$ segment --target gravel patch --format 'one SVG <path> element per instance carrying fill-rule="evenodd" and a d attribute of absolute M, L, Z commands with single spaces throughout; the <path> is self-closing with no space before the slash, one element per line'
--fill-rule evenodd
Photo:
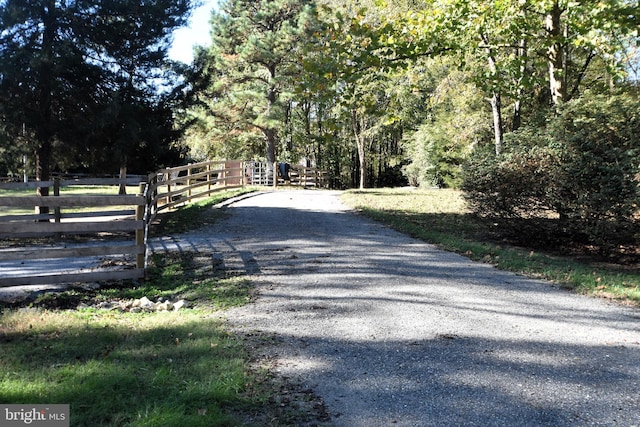
<path fill-rule="evenodd" d="M 213 264 L 231 274 L 247 274 L 257 286 L 258 297 L 255 303 L 224 313 L 229 326 L 240 333 L 278 337 L 262 351 L 273 360 L 278 375 L 293 379 L 322 398 L 332 419 L 322 425 L 350 426 L 640 426 L 640 310 L 569 293 L 549 283 L 528 279 L 441 250 L 354 214 L 338 200 L 339 192 L 304 190 L 263 193 L 229 204 L 225 218 L 196 232 L 153 240 L 154 251 L 175 250 L 209 253 Z"/>

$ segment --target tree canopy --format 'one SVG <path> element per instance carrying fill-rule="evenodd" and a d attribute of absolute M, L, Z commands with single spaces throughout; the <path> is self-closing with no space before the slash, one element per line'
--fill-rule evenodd
<path fill-rule="evenodd" d="M 461 164 L 474 146 L 492 141 L 496 154 L 501 152 L 505 133 L 536 123 L 544 123 L 544 115 L 589 89 L 608 90 L 625 82 L 625 63 L 637 40 L 637 4 L 622 0 L 601 2 L 529 1 L 508 0 L 491 2 L 447 0 L 443 1 L 363 2 L 322 0 L 315 3 L 266 1 L 254 2 L 229 1 L 212 16 L 212 47 L 202 51 L 196 64 L 200 108 L 191 111 L 201 127 L 193 135 L 217 135 L 215 144 L 199 142 L 211 149 L 199 152 L 220 153 L 234 141 L 244 152 L 270 160 L 298 161 L 301 157 L 336 171 L 345 185 L 367 186 L 393 183 L 386 179 L 395 174 L 397 185 L 405 179 L 397 172 L 404 167 L 414 171 L 414 176 L 428 176 L 417 169 L 446 170 L 447 180 L 434 178 L 438 185 L 460 183 Z M 467 105 L 474 105 L 460 117 L 461 110 L 452 110 L 457 103 L 443 102 L 444 93 L 456 97 L 456 93 L 473 94 Z M 460 118 L 464 123 L 470 114 L 467 128 L 445 135 Z M 420 140 L 434 145 L 428 151 L 414 146 Z M 422 77 L 437 74 L 442 81 L 432 82 Z M 454 82 L 459 87 L 444 90 Z"/>
<path fill-rule="evenodd" d="M 313 30 L 314 20 L 313 2 L 306 0 L 263 0 L 259 1 L 229 0 L 221 5 L 221 11 L 213 13 L 211 18 L 212 32 L 212 43 L 209 49 L 202 49 L 197 53 L 195 62 L 199 68 L 193 83 L 202 90 L 197 95 L 199 103 L 193 114 L 201 128 L 218 127 L 223 129 L 221 144 L 229 144 L 233 140 L 255 145 L 271 165 L 275 162 L 287 118 L 289 104 L 292 100 L 295 83 L 301 72 L 300 63 L 303 53 L 300 48 Z M 263 148 L 258 148 L 260 140 L 264 141 Z M 206 151 L 213 152 L 216 148 L 212 147 Z"/>
<path fill-rule="evenodd" d="M 39 179 L 46 179 L 51 168 L 94 167 L 159 164 L 174 154 L 172 143 L 184 128 L 182 140 L 193 158 L 237 158 L 302 163 L 330 170 L 336 187 L 414 185 L 464 188 L 480 213 L 492 211 L 508 217 L 534 211 L 529 206 L 544 206 L 570 230 L 576 223 L 597 233 L 611 229 L 608 222 L 634 222 L 639 148 L 633 136 L 636 118 L 624 112 L 639 103 L 637 73 L 638 3 L 630 0 L 582 1 L 557 0 L 441 1 L 226 0 L 211 15 L 211 45 L 197 48 L 193 65 L 181 70 L 170 67 L 165 58 L 172 29 L 186 21 L 190 1 L 60 0 L 4 0 L 0 5 L 0 148 L 7 158 L 36 153 Z M 593 188 L 591 168 L 619 183 Z M 552 184 L 571 173 L 590 178 L 569 180 L 571 187 Z M 631 205 L 617 203 L 623 193 Z M 4 155 L 0 167 L 11 168 Z M 597 110 L 610 107 L 607 117 Z"/>
<path fill-rule="evenodd" d="M 185 23 L 191 8 L 189 0 L 156 0 L 152 1 L 106 0 L 98 2 L 85 0 L 4 0 L 0 5 L 0 116 L 5 141 L 18 141 L 22 154 L 35 155 L 37 180 L 48 180 L 52 168 L 87 168 L 95 170 L 101 167 L 125 165 L 137 157 L 140 168 L 151 166 L 170 150 L 168 145 L 173 127 L 170 88 L 175 85 L 169 70 L 166 56 L 173 29 Z"/>
<path fill-rule="evenodd" d="M 622 108 L 615 108 L 605 120 L 596 115 L 597 106 L 637 105 L 638 82 L 630 72 L 637 68 L 638 1 L 501 0 L 497 1 L 425 0 L 379 1 L 228 0 L 211 19 L 212 47 L 200 50 L 191 83 L 199 104 L 188 112 L 198 126 L 192 127 L 186 142 L 208 156 L 242 152 L 244 157 L 307 163 L 330 170 L 338 187 L 412 185 L 463 187 L 480 213 L 489 212 L 507 217 L 534 211 L 526 205 L 546 206 L 562 219 L 562 227 L 591 229 L 593 239 L 612 229 L 606 221 L 631 221 L 637 201 L 631 187 L 636 186 L 639 147 L 632 136 L 635 116 L 621 119 Z M 569 179 L 566 171 L 592 177 L 587 169 L 600 161 L 607 166 L 599 171 L 622 185 L 604 185 L 597 191 L 584 179 Z M 583 126 L 602 136 L 605 121 L 617 124 L 601 145 L 580 130 Z M 573 188 L 551 185 L 564 175 Z M 628 203 L 616 204 L 615 193 L 627 195 Z M 607 105 L 602 97 L 621 101 Z"/>

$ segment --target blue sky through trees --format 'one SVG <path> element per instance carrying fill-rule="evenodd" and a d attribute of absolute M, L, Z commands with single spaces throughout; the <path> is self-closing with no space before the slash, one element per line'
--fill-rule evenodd
<path fill-rule="evenodd" d="M 218 7 L 218 0 L 202 0 L 201 5 L 194 10 L 189 22 L 189 26 L 177 29 L 174 33 L 174 40 L 169 55 L 171 59 L 181 61 L 187 63 L 191 63 L 193 59 L 193 48 L 197 45 L 207 45 L 211 42 L 209 33 L 210 27 L 209 22 L 211 11 Z"/>

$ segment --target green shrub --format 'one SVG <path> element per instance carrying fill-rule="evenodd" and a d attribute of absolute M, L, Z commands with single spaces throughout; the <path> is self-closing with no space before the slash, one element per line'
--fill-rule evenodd
<path fill-rule="evenodd" d="M 539 135 L 529 130 L 509 135 L 506 142 L 509 149 L 496 158 L 493 148 L 477 150 L 465 166 L 463 188 L 466 197 L 474 211 L 489 216 L 511 218 L 525 218 L 545 216 L 554 210 L 549 194 L 553 189 L 553 183 L 548 179 L 558 170 L 559 154 L 548 141 L 545 135 Z"/>
<path fill-rule="evenodd" d="M 505 139 L 505 151 L 497 157 L 485 150 L 476 150 L 464 169 L 462 187 L 473 210 L 485 216 L 507 219 L 555 219 L 555 228 L 549 232 L 570 236 L 574 239 L 582 237 L 604 249 L 616 245 L 630 243 L 637 237 L 638 223 L 637 218 L 640 195 L 638 185 L 640 137 L 640 102 L 635 98 L 627 95 L 611 96 L 587 96 L 566 104 L 550 122 L 546 129 L 527 129 L 508 135 Z"/>
<path fill-rule="evenodd" d="M 579 226 L 596 244 L 625 243 L 632 240 L 637 226 L 634 220 L 638 212 L 639 192 L 638 184 L 640 137 L 640 101 L 629 96 L 618 96 L 612 97 L 596 96 L 582 98 L 565 106 L 549 127 L 549 131 L 563 147 L 563 174 L 566 178 L 559 183 L 561 198 L 557 201 L 570 223 Z"/>

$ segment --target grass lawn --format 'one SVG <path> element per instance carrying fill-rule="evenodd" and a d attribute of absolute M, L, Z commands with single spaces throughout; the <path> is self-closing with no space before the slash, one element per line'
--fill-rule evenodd
<path fill-rule="evenodd" d="M 613 299 L 620 302 L 640 306 L 640 272 L 636 265 L 625 265 L 602 261 L 591 257 L 564 255 L 556 251 L 548 251 L 521 246 L 514 246 L 496 239 L 496 232 L 488 221 L 483 221 L 470 213 L 459 191 L 442 189 L 373 189 L 348 191 L 343 194 L 343 201 L 368 216 L 413 236 L 435 244 L 444 249 L 462 254 L 472 259 L 490 263 L 499 268 L 537 278 L 547 279 L 580 293 Z"/>
<path fill-rule="evenodd" d="M 270 339 L 262 337 L 243 337 L 230 334 L 221 318 L 225 309 L 248 303 L 252 297 L 252 287 L 244 277 L 228 277 L 214 270 L 209 256 L 186 252 L 153 257 L 148 281 L 104 284 L 98 289 L 73 289 L 60 293 L 44 294 L 27 304 L 0 306 L 0 403 L 35 404 L 70 404 L 72 426 L 175 426 L 296 425 L 305 421 L 311 412 L 300 408 L 292 397 L 297 392 L 270 378 L 266 366 L 253 360 L 253 350 Z M 219 213 L 210 206 L 241 191 L 218 193 L 215 197 L 163 215 L 160 226 L 167 232 L 180 232 L 186 224 L 201 224 L 214 220 Z M 153 299 L 188 300 L 188 308 L 175 312 L 133 313 L 97 308 L 100 302 L 127 301 L 145 296 Z M 312 405 L 312 399 L 299 392 Z"/>
<path fill-rule="evenodd" d="M 252 384 L 258 374 L 250 371 L 247 365 L 248 358 L 240 340 L 225 331 L 223 323 L 211 314 L 215 311 L 249 302 L 250 286 L 240 278 L 212 278 L 205 273 L 194 271 L 192 254 L 155 257 L 149 280 L 136 284 L 113 284 L 94 291 L 72 290 L 58 294 L 46 294 L 32 303 L 31 307 L 4 309 L 0 315 L 0 403 L 71 403 L 71 426 L 193 426 L 234 425 L 234 412 L 261 401 L 251 402 Z M 99 302 L 127 300 L 141 297 L 187 299 L 192 307 L 175 312 L 149 313 L 131 313 L 90 308 Z M 87 308 L 75 310 L 82 302 Z"/>
<path fill-rule="evenodd" d="M 0 358 L 0 401 L 4 403 L 71 403 L 71 426 L 178 426 L 204 426 L 233 424 L 226 408 L 245 404 L 250 400 L 242 394 L 251 380 L 245 368 L 246 358 L 240 344 L 225 332 L 220 322 L 206 318 L 203 312 L 194 311 L 156 314 L 122 314 L 89 310 L 61 312 L 46 310 L 23 310 L 3 313 L 0 328 L 3 352 Z"/>

